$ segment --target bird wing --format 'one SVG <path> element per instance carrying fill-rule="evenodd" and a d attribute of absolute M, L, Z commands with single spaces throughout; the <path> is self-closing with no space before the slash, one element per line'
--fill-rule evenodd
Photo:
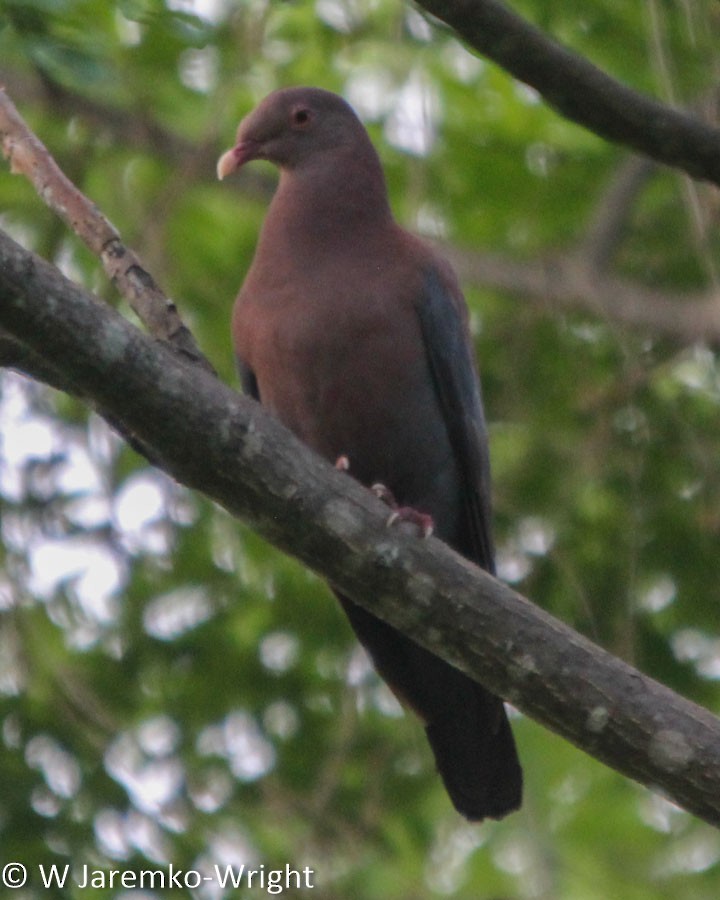
<path fill-rule="evenodd" d="M 259 389 L 256 376 L 252 369 L 237 355 L 236 360 L 237 369 L 243 393 L 250 396 L 256 401 L 260 401 Z"/>
<path fill-rule="evenodd" d="M 474 362 L 468 330 L 460 312 L 459 299 L 437 268 L 431 266 L 426 273 L 421 297 L 416 308 L 433 383 L 462 482 L 462 496 L 464 520 L 471 558 L 486 570 L 494 574 L 494 550 L 491 527 L 490 475 L 488 441 L 479 383 Z"/>

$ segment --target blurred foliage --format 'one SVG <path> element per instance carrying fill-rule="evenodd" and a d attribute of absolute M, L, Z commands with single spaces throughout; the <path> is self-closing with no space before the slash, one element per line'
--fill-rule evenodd
<path fill-rule="evenodd" d="M 469 827 L 449 808 L 417 723 L 403 714 L 369 667 L 325 585 L 198 496 L 192 496 L 152 470 L 74 401 L 7 373 L 0 403 L 0 864 L 21 860 L 33 875 L 17 900 L 45 896 L 37 865 L 137 869 L 247 863 L 315 868 L 314 896 L 331 898 L 539 898 L 543 900 L 715 900 L 720 893 L 720 835 L 518 715 L 514 722 L 527 779 L 525 809 L 502 822 Z M 222 187 L 213 180 L 215 155 L 231 142 L 237 120 L 272 88 L 309 82 L 343 92 L 357 106 L 381 152 L 396 212 L 403 223 L 460 245 L 518 260 L 576 248 L 625 157 L 622 151 L 560 119 L 526 89 L 427 22 L 413 7 L 384 0 L 240 0 L 0 0 L 0 80 L 67 173 L 97 202 L 177 302 L 224 379 L 235 383 L 228 329 L 229 307 L 251 256 L 273 177 L 262 165 Z M 720 372 L 716 353 L 579 313 L 552 313 L 523 294 L 469 291 L 491 427 L 500 573 L 531 598 L 665 683 L 718 711 L 720 605 L 717 586 L 720 491 Z M 689 105 L 708 101 L 720 68 L 717 7 L 707 0 L 619 5 L 607 0 L 555 4 L 518 0 L 515 9 L 639 90 Z M 673 294 L 716 284 L 717 194 L 670 172 L 657 172 L 627 201 L 628 229 L 617 237 L 617 265 L 625 275 Z M 25 182 L 0 171 L 0 226 L 115 303 L 95 260 L 58 224 Z M 224 893 L 208 882 L 193 895 L 214 898 Z M 123 896 L 107 887 L 96 896 Z"/>

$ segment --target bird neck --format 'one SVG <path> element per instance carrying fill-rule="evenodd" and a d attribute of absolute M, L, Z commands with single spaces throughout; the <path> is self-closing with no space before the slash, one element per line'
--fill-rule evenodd
<path fill-rule="evenodd" d="M 282 171 L 279 185 L 268 212 L 264 230 L 272 232 L 273 241 L 286 240 L 294 247 L 315 247 L 334 248 L 346 241 L 354 242 L 366 235 L 381 231 L 393 222 L 385 182 L 380 163 L 373 148 L 371 153 L 359 154 L 349 149 L 347 153 L 335 152 L 330 159 L 319 155 L 308 164 L 296 169 L 286 169 Z"/>

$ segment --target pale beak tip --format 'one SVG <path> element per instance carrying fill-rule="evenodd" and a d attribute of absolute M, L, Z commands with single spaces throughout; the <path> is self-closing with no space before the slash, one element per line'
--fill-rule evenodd
<path fill-rule="evenodd" d="M 217 163 L 217 176 L 219 180 L 222 180 L 234 171 L 237 167 L 237 159 L 234 149 L 231 149 L 222 154 Z"/>

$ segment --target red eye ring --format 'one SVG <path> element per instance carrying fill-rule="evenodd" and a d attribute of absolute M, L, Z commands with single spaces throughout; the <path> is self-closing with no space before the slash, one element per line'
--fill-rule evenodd
<path fill-rule="evenodd" d="M 312 110 L 305 106 L 298 106 L 292 110 L 291 117 L 292 125 L 297 128 L 304 128 L 309 125 L 313 118 Z"/>

